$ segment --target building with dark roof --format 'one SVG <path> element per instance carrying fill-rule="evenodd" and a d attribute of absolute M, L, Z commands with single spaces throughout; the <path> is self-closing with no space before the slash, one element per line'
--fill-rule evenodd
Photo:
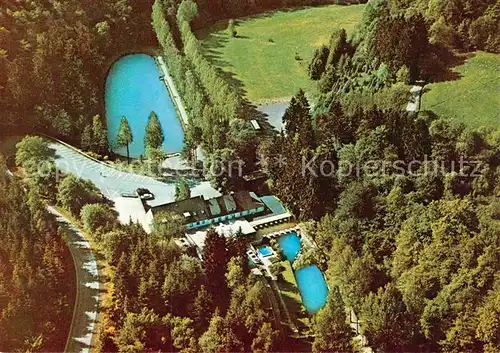
<path fill-rule="evenodd" d="M 246 191 L 240 191 L 206 200 L 200 196 L 172 203 L 151 207 L 147 212 L 147 216 L 151 221 L 156 217 L 163 212 L 173 213 L 177 214 L 185 220 L 187 230 L 192 230 L 212 225 L 216 226 L 220 223 L 245 217 L 261 215 L 266 212 L 266 206 L 255 193 Z"/>

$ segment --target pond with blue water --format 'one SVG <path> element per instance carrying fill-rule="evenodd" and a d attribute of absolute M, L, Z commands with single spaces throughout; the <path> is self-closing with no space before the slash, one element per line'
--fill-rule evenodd
<path fill-rule="evenodd" d="M 116 138 L 122 116 L 127 117 L 133 136 L 133 143 L 129 146 L 131 158 L 137 158 L 145 153 L 144 140 L 145 130 L 150 113 L 154 111 L 157 115 L 162 126 L 165 139 L 163 146 L 164 150 L 169 153 L 180 152 L 184 145 L 184 133 L 173 102 L 164 83 L 160 78 L 160 71 L 152 57 L 145 54 L 131 54 L 121 58 L 112 65 L 107 77 L 105 91 L 106 116 L 108 132 L 108 139 L 111 149 L 122 156 L 126 156 L 126 147 L 116 148 Z"/>
<path fill-rule="evenodd" d="M 328 288 L 322 272 L 316 265 L 309 265 L 294 272 L 295 277 L 301 296 L 303 304 L 307 311 L 311 313 L 314 313 L 320 310 L 326 303 L 328 295 Z M 288 261 L 293 262 L 300 251 L 301 247 L 301 239 L 294 231 L 281 237 L 278 242 L 280 247 L 283 252 L 285 257 Z"/>

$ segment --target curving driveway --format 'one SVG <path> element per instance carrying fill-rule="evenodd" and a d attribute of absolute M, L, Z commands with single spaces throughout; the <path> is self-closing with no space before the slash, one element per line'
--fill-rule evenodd
<path fill-rule="evenodd" d="M 55 216 L 60 226 L 64 231 L 67 237 L 66 241 L 73 258 L 75 264 L 76 276 L 76 297 L 71 325 L 65 349 L 65 352 L 78 353 L 82 352 L 84 353 L 91 352 L 93 336 L 97 328 L 99 306 L 100 292 L 100 285 L 98 268 L 95 257 L 89 244 L 82 233 L 66 218 L 51 206 L 47 206 L 47 210 Z"/>

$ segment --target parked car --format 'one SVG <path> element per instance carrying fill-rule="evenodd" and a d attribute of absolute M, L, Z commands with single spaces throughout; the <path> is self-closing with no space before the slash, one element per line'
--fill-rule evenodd
<path fill-rule="evenodd" d="M 143 200 L 150 200 L 154 199 L 154 194 L 147 189 L 143 188 L 138 188 L 136 191 L 137 195 Z"/>
<path fill-rule="evenodd" d="M 142 196 L 140 195 L 146 194 L 151 192 L 148 189 L 144 188 L 138 188 L 136 191 L 137 195 Z"/>

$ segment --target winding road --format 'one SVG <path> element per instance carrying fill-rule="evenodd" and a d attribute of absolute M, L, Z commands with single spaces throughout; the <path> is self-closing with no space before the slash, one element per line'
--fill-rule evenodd
<path fill-rule="evenodd" d="M 77 288 L 76 289 L 76 297 L 71 325 L 65 349 L 66 353 L 85 353 L 90 352 L 97 327 L 100 295 L 100 285 L 98 267 L 90 245 L 81 232 L 66 218 L 54 208 L 51 206 L 47 206 L 47 210 L 55 216 L 60 226 L 64 231 L 67 237 L 67 244 L 75 263 Z"/>
<path fill-rule="evenodd" d="M 65 217 L 52 206 L 46 206 L 47 210 L 50 214 L 54 215 L 59 225 L 66 235 L 66 243 L 73 259 L 76 275 L 76 296 L 74 304 L 72 319 L 64 351 L 67 353 L 86 353 L 91 351 L 94 334 L 97 328 L 100 294 L 100 285 L 98 267 L 96 260 L 89 243 L 81 232 Z M 0 150 L 7 158 L 12 157 L 15 153 L 15 144 L 22 138 L 19 136 L 14 136 L 7 140 L 0 141 Z M 11 178 L 13 175 L 11 171 L 7 169 L 7 173 Z"/>

